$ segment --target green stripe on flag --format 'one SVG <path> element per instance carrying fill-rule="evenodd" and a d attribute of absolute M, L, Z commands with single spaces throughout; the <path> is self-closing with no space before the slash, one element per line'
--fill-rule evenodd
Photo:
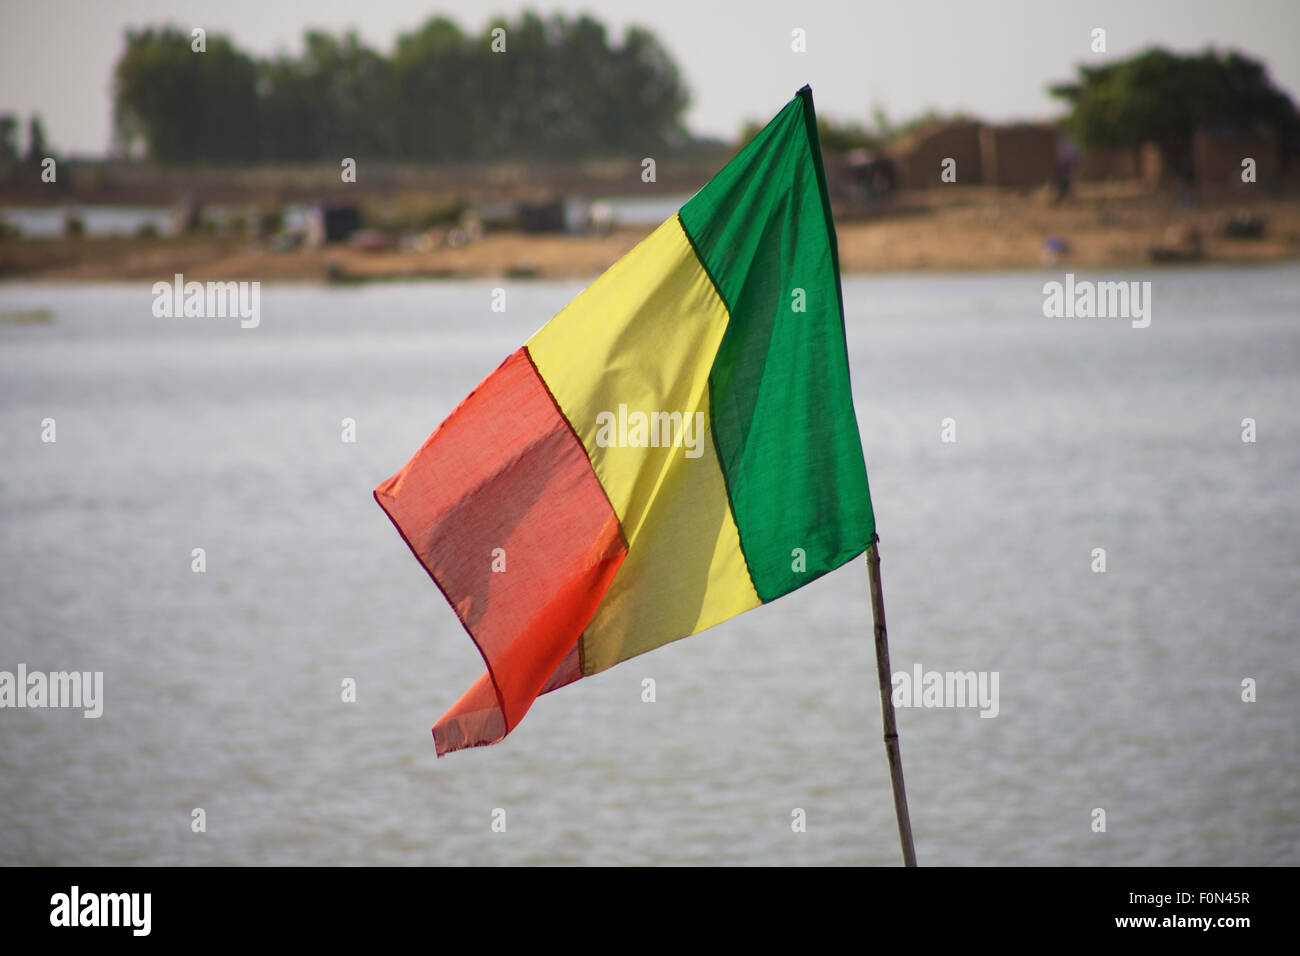
<path fill-rule="evenodd" d="M 679 211 L 682 224 L 731 315 L 709 376 L 713 432 L 742 546 L 758 596 L 766 603 L 862 554 L 874 539 L 875 525 L 849 380 L 836 244 L 827 198 L 810 91 L 805 88 L 708 184 Z"/>

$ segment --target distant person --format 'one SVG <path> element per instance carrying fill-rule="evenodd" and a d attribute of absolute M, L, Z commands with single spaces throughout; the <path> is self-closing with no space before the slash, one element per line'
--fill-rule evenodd
<path fill-rule="evenodd" d="M 1080 159 L 1080 153 L 1074 142 L 1066 136 L 1060 136 L 1057 141 L 1056 158 L 1056 199 L 1061 202 L 1070 195 L 1074 173 Z"/>

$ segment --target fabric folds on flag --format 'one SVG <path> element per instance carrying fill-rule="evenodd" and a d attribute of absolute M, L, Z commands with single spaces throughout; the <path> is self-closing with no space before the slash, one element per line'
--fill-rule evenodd
<path fill-rule="evenodd" d="M 432 728 L 438 754 L 498 742 L 515 727 L 538 696 L 778 598 L 859 556 L 875 540 L 875 524 L 850 386 L 837 252 L 810 91 L 806 86 L 712 181 L 511 355 L 461 403 L 401 470 L 375 490 L 376 499 L 448 600 L 485 660 L 487 671 Z"/>

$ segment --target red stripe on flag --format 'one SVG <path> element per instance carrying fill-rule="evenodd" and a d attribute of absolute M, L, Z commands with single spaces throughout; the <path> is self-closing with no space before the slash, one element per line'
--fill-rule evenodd
<path fill-rule="evenodd" d="M 484 658 L 488 670 L 433 727 L 438 754 L 497 742 L 516 726 L 539 694 L 581 677 L 577 642 L 627 553 L 619 524 L 583 447 L 552 398 L 522 347 L 469 394 L 399 472 L 376 489 L 375 497 L 448 600 Z"/>

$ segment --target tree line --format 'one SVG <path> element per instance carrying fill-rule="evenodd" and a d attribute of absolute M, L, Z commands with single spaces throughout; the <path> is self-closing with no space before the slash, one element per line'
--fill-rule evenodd
<path fill-rule="evenodd" d="M 574 19 L 525 12 L 513 21 L 495 19 L 476 34 L 465 33 L 452 20 L 437 16 L 399 37 L 387 56 L 365 45 L 353 34 L 305 33 L 302 56 L 252 57 L 222 35 L 207 37 L 205 53 L 194 52 L 191 36 L 171 27 L 130 31 L 115 69 L 114 126 L 117 152 L 165 162 L 336 162 L 343 157 L 422 162 L 472 161 L 531 157 L 565 159 L 607 155 L 647 155 L 691 141 L 682 119 L 690 97 L 675 62 L 651 32 L 633 27 L 615 44 L 601 22 L 587 15 Z M 1185 55 L 1153 47 L 1123 60 L 1078 67 L 1078 79 L 1048 87 L 1068 108 L 1059 125 L 1084 148 L 1137 145 L 1154 140 L 1174 166 L 1186 166 L 1194 131 L 1205 124 L 1271 131 L 1284 163 L 1300 159 L 1300 116 L 1288 94 L 1273 83 L 1264 64 L 1240 52 L 1204 51 Z M 898 125 L 876 108 L 873 125 L 818 119 L 827 149 L 883 148 L 900 134 L 923 123 L 959 119 L 932 112 Z M 0 162 L 13 149 L 14 123 L 0 120 Z M 739 143 L 747 142 L 763 123 L 751 123 L 742 129 Z"/>
<path fill-rule="evenodd" d="M 527 11 L 514 20 L 494 19 L 478 34 L 468 34 L 449 18 L 434 17 L 412 32 L 401 34 L 387 56 L 361 42 L 353 31 L 338 37 L 318 30 L 305 32 L 302 56 L 252 57 L 223 35 L 205 35 L 201 42 L 173 27 L 130 30 L 114 71 L 114 138 L 117 152 L 169 163 L 239 163 L 362 159 L 434 162 L 533 157 L 563 159 L 605 154 L 646 155 L 688 140 L 682 117 L 690 97 L 676 65 L 652 32 L 633 26 L 615 43 L 602 23 L 591 17 L 540 16 Z"/>
<path fill-rule="evenodd" d="M 42 160 L 49 154 L 42 121 L 38 115 L 34 114 L 29 117 L 26 150 L 20 152 L 17 137 L 20 121 L 16 115 L 10 113 L 0 114 L 0 168 L 6 168 L 22 163 L 39 166 Z"/>

